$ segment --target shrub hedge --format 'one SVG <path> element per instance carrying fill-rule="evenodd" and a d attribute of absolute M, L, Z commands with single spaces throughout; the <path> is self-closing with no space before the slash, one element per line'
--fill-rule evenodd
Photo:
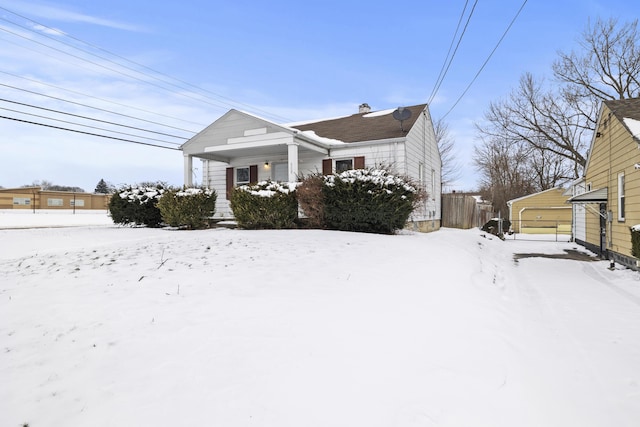
<path fill-rule="evenodd" d="M 416 186 L 411 183 L 409 179 L 393 175 L 384 169 L 369 168 L 369 169 L 348 170 L 339 174 L 324 176 L 323 195 L 324 218 L 326 227 L 339 230 L 391 234 L 404 227 L 407 220 L 423 196 Z"/>
<path fill-rule="evenodd" d="M 298 208 L 295 190 L 295 184 L 273 182 L 269 180 L 250 185 L 235 187 L 231 193 L 230 204 L 236 221 L 239 227 L 247 229 L 272 229 L 295 228 L 298 215 Z"/>
<path fill-rule="evenodd" d="M 115 194 L 111 197 L 108 207 L 112 219 L 116 224 L 129 225 L 145 225 L 151 227 L 157 227 L 161 225 L 162 221 L 162 217 L 160 211 L 157 206 L 158 201 L 165 191 L 165 185 L 158 182 L 157 184 L 144 186 L 124 186 L 117 190 Z"/>
<path fill-rule="evenodd" d="M 214 215 L 217 196 L 214 190 L 203 188 L 186 188 L 182 189 L 170 189 L 164 192 L 157 203 L 163 222 L 173 227 L 179 227 L 191 229 L 199 229 L 206 228 L 210 225 L 208 219 Z"/>
<path fill-rule="evenodd" d="M 631 252 L 632 256 L 637 257 L 635 258 L 640 258 L 640 225 L 636 225 L 632 227 L 630 227 L 631 235 L 631 239 L 632 247 Z"/>

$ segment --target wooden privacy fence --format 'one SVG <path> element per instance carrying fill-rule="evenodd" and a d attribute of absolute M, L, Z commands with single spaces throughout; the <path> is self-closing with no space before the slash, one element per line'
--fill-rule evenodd
<path fill-rule="evenodd" d="M 466 229 L 476 227 L 480 227 L 487 222 L 494 216 L 492 206 L 484 204 L 479 204 L 476 198 L 467 194 L 448 193 L 442 195 L 442 227 Z"/>

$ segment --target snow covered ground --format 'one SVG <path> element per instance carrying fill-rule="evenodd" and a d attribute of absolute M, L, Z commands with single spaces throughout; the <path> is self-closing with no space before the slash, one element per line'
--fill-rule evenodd
<path fill-rule="evenodd" d="M 292 426 L 520 426 L 640 426 L 640 274 L 620 268 L 610 271 L 608 261 L 579 261 L 535 256 L 513 259 L 516 253 L 560 254 L 580 246 L 565 242 L 499 240 L 476 230 L 443 229 L 430 234 L 404 233 L 391 236 L 313 230 L 253 231 L 231 230 L 178 231 L 113 226 L 106 213 L 74 215 L 67 213 L 17 214 L 0 212 L 0 426 Z"/>

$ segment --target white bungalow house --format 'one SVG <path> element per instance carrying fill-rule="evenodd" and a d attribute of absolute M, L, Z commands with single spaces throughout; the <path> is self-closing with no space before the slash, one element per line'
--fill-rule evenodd
<path fill-rule="evenodd" d="M 193 176 L 193 158 L 202 159 L 202 183 L 218 193 L 215 218 L 233 219 L 228 199 L 229 191 L 235 186 L 266 180 L 297 182 L 301 176 L 317 172 L 328 174 L 345 170 L 381 166 L 390 167 L 394 173 L 411 177 L 427 192 L 428 198 L 410 219 L 412 227 L 424 231 L 431 231 L 440 228 L 441 160 L 429 111 L 426 104 L 372 112 L 367 104 L 362 104 L 357 114 L 339 118 L 303 123 L 279 124 L 233 108 L 181 146 L 184 157 L 184 184 L 191 187 Z"/>

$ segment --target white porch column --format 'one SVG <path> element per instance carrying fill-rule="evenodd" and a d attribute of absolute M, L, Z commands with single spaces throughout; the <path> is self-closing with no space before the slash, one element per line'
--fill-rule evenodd
<path fill-rule="evenodd" d="M 298 161 L 299 163 L 298 154 L 298 147 L 299 145 L 295 140 L 287 143 L 288 149 L 288 182 L 296 182 L 298 177 Z"/>
<path fill-rule="evenodd" d="M 184 185 L 187 187 L 192 187 L 193 183 L 192 179 L 193 175 L 192 173 L 193 169 L 193 159 L 192 155 L 184 154 Z"/>

